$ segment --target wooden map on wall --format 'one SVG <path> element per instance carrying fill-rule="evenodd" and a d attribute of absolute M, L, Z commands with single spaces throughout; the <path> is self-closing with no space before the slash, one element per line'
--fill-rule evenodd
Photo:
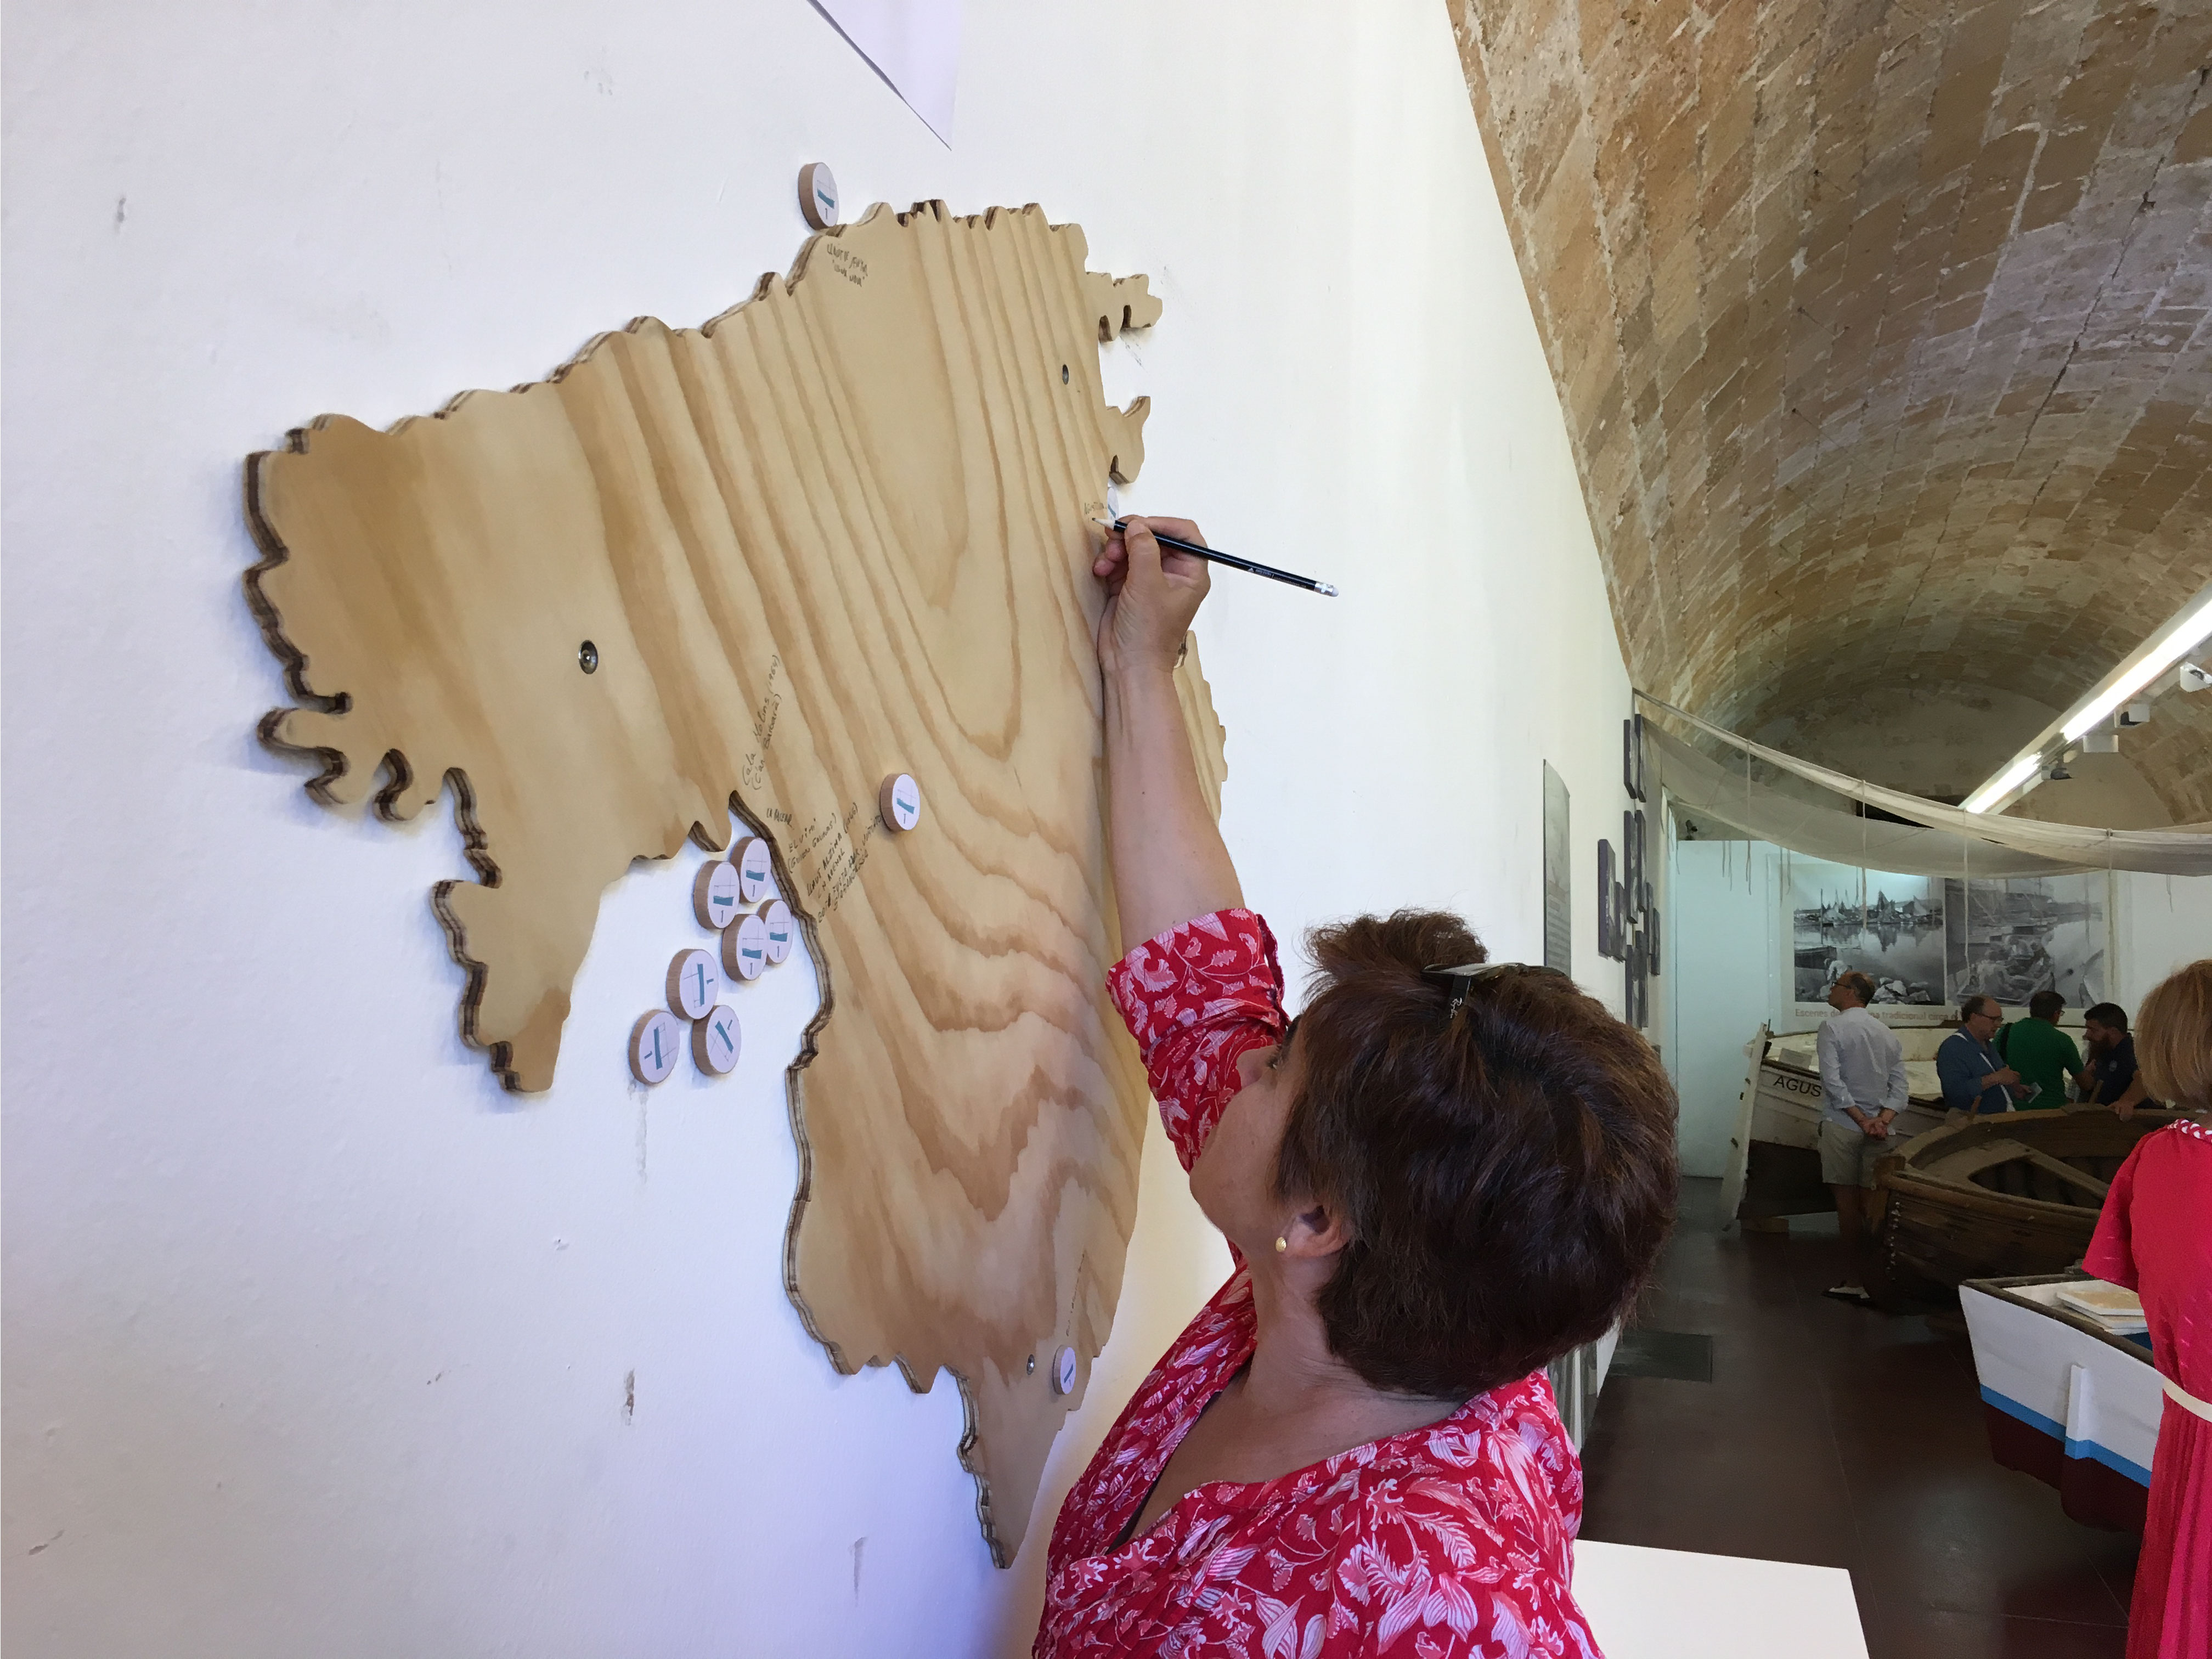
<path fill-rule="evenodd" d="M 1140 1067 L 1103 988 L 1119 950 L 1106 858 L 1094 558 L 1107 479 L 1137 474 L 1146 406 L 1105 404 L 1097 343 L 1159 313 L 1144 283 L 1086 272 L 1085 236 L 1031 207 L 957 219 L 933 202 L 900 216 L 883 208 L 808 241 L 790 273 L 698 331 L 646 320 L 598 339 L 546 383 L 470 395 L 386 432 L 329 416 L 247 465 L 248 515 L 265 557 L 246 578 L 250 601 L 301 704 L 266 718 L 264 740 L 318 758 L 315 796 L 408 819 L 451 789 L 477 881 L 443 884 L 434 902 L 466 977 L 462 1030 L 512 1089 L 546 1089 L 603 891 L 637 859 L 727 844 L 732 811 L 775 843 L 778 885 L 801 918 L 821 981 L 821 1011 L 787 1079 L 801 1168 L 784 1262 L 790 1294 L 840 1370 L 896 1362 L 917 1389 L 953 1371 L 968 1412 L 962 1451 L 994 1559 L 1005 1565 L 1021 1545 L 1049 1445 L 1109 1329 L 1133 1218 L 1146 1095 Z M 1218 803 L 1223 738 L 1193 652 L 1181 682 L 1197 767 Z M 878 785 L 896 771 L 921 784 L 921 827 L 895 836 L 878 819 Z M 1056 1391 L 1054 1359 L 1063 1346 L 1078 1357 L 1073 1389 Z"/>

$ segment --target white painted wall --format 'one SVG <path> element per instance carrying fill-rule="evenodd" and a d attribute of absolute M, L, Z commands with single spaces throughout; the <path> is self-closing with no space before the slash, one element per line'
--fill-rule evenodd
<path fill-rule="evenodd" d="M 1766 842 L 1683 840 L 1673 847 L 1671 926 L 1671 1035 L 1665 1054 L 1680 1097 L 1679 1144 L 1683 1174 L 1693 1176 L 1723 1176 L 1747 1065 L 1743 1048 L 1781 1006 L 1784 968 L 1779 850 Z"/>
<path fill-rule="evenodd" d="M 2212 878 L 2163 876 L 2123 872 L 2115 878 L 2115 999 L 2134 1016 L 2145 995 L 2167 975 L 2189 963 L 2212 956 Z"/>
<path fill-rule="evenodd" d="M 1042 203 L 1085 226 L 1101 268 L 1152 272 L 1167 318 L 1110 364 L 1115 389 L 1155 398 L 1139 505 L 1192 513 L 1220 542 L 1338 580 L 1336 603 L 1228 576 L 1200 626 L 1232 763 L 1224 821 L 1252 897 L 1291 939 L 1312 919 L 1401 902 L 1463 906 L 1503 957 L 1540 956 L 1540 760 L 1575 793 L 1578 961 L 1617 1007 L 1620 970 L 1595 958 L 1591 846 L 1619 825 L 1618 726 L 1627 691 L 1562 428 L 1447 33 L 1435 0 L 1041 6 L 970 0 L 955 144 L 941 146 L 802 0 L 116 6 L 19 0 L 5 36 L 5 1640 L 11 1657 L 1022 1652 L 1034 1627 L 1048 1507 L 1013 1571 L 990 1568 L 956 1457 L 957 1393 L 834 1375 L 782 1295 L 778 1251 L 794 1171 L 780 1078 L 809 1009 L 802 969 L 748 993 L 750 1055 L 729 1084 L 629 1090 L 617 1049 L 668 955 L 696 854 L 635 871 L 609 891 L 551 1093 L 507 1097 L 454 1034 L 458 986 L 425 895 L 465 866 L 439 814 L 401 830 L 317 809 L 251 732 L 283 691 L 241 599 L 240 459 L 323 410 L 380 422 L 547 373 L 594 332 L 643 313 L 696 323 L 796 252 L 795 168 L 826 158 L 853 202 Z M 1154 1134 L 1121 1317 L 1048 1480 L 1056 1499 L 1143 1371 L 1226 1267 Z"/>

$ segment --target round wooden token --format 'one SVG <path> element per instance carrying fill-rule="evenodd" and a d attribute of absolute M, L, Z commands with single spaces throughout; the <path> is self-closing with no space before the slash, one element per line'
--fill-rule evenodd
<path fill-rule="evenodd" d="M 918 785 L 910 775 L 901 773 L 884 778 L 879 790 L 879 808 L 884 824 L 896 831 L 910 831 L 918 824 L 921 814 L 921 800 Z"/>
<path fill-rule="evenodd" d="M 672 1011 L 688 1019 L 702 1019 L 714 1005 L 722 989 L 722 975 L 713 955 L 705 950 L 692 949 L 678 952 L 672 960 L 667 975 L 668 1004 Z"/>
<path fill-rule="evenodd" d="M 736 1067 L 742 1046 L 741 1025 L 736 1012 L 726 1005 L 718 1004 L 692 1025 L 691 1042 L 695 1061 L 702 1073 L 716 1077 L 726 1075 Z"/>
<path fill-rule="evenodd" d="M 682 1028 L 678 1021 L 665 1010 L 653 1010 L 640 1017 L 634 1025 L 629 1039 L 629 1057 L 631 1071 L 640 1082 L 650 1085 L 664 1081 L 675 1065 L 683 1046 Z"/>
<path fill-rule="evenodd" d="M 730 862 L 738 871 L 740 899 L 747 904 L 757 903 L 769 896 L 772 890 L 773 864 L 769 845 L 763 837 L 749 837 L 741 842 L 731 855 Z"/>
<path fill-rule="evenodd" d="M 717 860 L 702 865 L 695 881 L 694 896 L 695 914 L 702 926 L 720 929 L 733 922 L 740 910 L 740 878 L 736 867 L 726 860 Z"/>
<path fill-rule="evenodd" d="M 788 906 L 781 899 L 769 901 L 757 913 L 766 932 L 766 960 L 771 965 L 781 964 L 790 956 L 795 939 L 795 920 Z"/>
<path fill-rule="evenodd" d="M 802 167 L 798 178 L 799 198 L 802 214 L 810 226 L 817 230 L 830 229 L 840 223 L 837 187 L 830 169 L 821 162 L 811 162 Z"/>
<path fill-rule="evenodd" d="M 749 981 L 757 978 L 767 965 L 768 929 L 759 915 L 756 913 L 744 915 L 736 925 L 722 933 L 723 966 L 732 980 Z"/>
<path fill-rule="evenodd" d="M 1072 1346 L 1062 1346 L 1054 1357 L 1051 1380 L 1054 1393 L 1064 1396 L 1073 1393 L 1077 1380 L 1078 1364 L 1077 1357 Z"/>

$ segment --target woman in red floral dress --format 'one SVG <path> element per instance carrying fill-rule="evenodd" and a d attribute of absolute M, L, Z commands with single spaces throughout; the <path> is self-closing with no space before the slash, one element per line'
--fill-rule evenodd
<path fill-rule="evenodd" d="M 2097 1277 L 2137 1290 L 2148 1324 L 2154 1360 L 2166 1395 L 2158 1428 L 2142 1545 L 2136 1568 L 2127 1650 L 2129 1659 L 2203 1659 L 2212 1653 L 2212 958 L 2188 965 L 2154 988 L 2138 1011 L 2136 1053 L 2146 1090 L 2194 1115 L 2144 1136 L 2113 1176 L 2083 1266 Z"/>
<path fill-rule="evenodd" d="M 1099 632 L 1111 784 L 1110 839 L 1122 938 L 1142 940 L 1110 976 L 1197 1201 L 1229 1241 L 1237 1267 L 1141 1385 L 1063 1506 L 1050 1541 L 1040 1659 L 1118 1654 L 1293 1659 L 1597 1655 L 1571 1591 L 1571 1545 L 1580 1518 L 1580 1474 L 1540 1367 L 1610 1328 L 1632 1302 L 1672 1220 L 1675 1184 L 1674 1096 L 1654 1053 L 1565 976 L 1516 964 L 1480 968 L 1484 949 L 1458 918 L 1430 912 L 1361 918 L 1313 934 L 1316 982 L 1304 1013 L 1286 1020 L 1275 943 L 1262 919 L 1243 908 L 1235 871 L 1199 793 L 1171 675 L 1207 580 L 1203 562 L 1160 547 L 1145 522 L 1133 520 L 1097 561 L 1109 594 Z M 1156 520 L 1170 533 L 1197 540 L 1195 526 Z"/>

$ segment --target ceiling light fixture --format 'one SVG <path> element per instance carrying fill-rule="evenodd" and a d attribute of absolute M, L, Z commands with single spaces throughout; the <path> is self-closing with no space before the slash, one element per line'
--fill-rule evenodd
<path fill-rule="evenodd" d="M 1993 802 L 2012 793 L 2040 771 L 2040 752 L 2033 752 L 2016 758 L 2004 771 L 1986 783 L 1962 803 L 1963 810 L 1978 813 L 1986 811 Z"/>
<path fill-rule="evenodd" d="M 2212 636 L 2212 585 L 2206 586 L 2066 713 L 2026 744 L 2007 765 L 1968 796 L 1961 805 L 1967 812 L 1986 812 L 2008 805 L 2023 783 L 2041 772 L 2052 745 L 2073 744 L 2086 733 L 2112 720 L 2122 705 L 2175 665 L 2191 650 Z"/>
<path fill-rule="evenodd" d="M 2212 633 L 2212 587 L 2201 592 L 2166 627 L 2145 643 L 2148 648 L 2094 693 L 2078 710 L 2066 717 L 2061 732 L 2069 742 L 2109 717 L 2127 701 Z"/>

